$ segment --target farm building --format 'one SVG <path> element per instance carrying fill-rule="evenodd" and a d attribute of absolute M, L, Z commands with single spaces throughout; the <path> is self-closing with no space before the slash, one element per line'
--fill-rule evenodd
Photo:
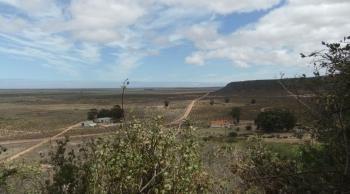
<path fill-rule="evenodd" d="M 97 124 L 92 121 L 85 121 L 81 123 L 81 126 L 84 127 L 95 127 Z"/>
<path fill-rule="evenodd" d="M 105 118 L 98 118 L 94 120 L 96 123 L 112 123 L 113 122 L 112 118 L 108 117 L 103 117 Z"/>
<path fill-rule="evenodd" d="M 216 121 L 211 121 L 211 128 L 229 128 L 233 125 L 232 121 L 224 120 L 214 120 Z"/>

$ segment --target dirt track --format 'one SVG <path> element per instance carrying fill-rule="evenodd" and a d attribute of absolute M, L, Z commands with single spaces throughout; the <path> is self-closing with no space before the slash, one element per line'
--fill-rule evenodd
<path fill-rule="evenodd" d="M 5 158 L 5 162 L 10 162 L 20 157 L 25 154 L 30 152 L 39 147 L 53 140 L 55 140 L 59 137 L 63 135 L 74 128 L 79 126 L 81 124 L 80 123 L 70 126 L 54 136 L 46 138 L 45 138 L 40 142 L 39 143 L 32 146 L 10 157 L 6 159 Z"/>
<path fill-rule="evenodd" d="M 186 108 L 186 109 L 183 115 L 179 118 L 169 124 L 170 125 L 179 125 L 180 128 L 182 123 L 182 122 L 187 119 L 196 103 L 196 102 L 201 100 L 206 97 L 211 93 L 209 92 L 204 95 L 192 101 L 191 102 Z"/>

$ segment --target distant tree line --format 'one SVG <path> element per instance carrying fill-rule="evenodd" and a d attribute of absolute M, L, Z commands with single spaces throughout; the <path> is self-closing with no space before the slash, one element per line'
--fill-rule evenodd
<path fill-rule="evenodd" d="M 97 118 L 110 117 L 114 120 L 117 121 L 123 118 L 124 116 L 124 112 L 120 106 L 118 105 L 116 105 L 110 109 L 99 109 L 101 110 L 94 109 L 90 109 L 90 110 L 87 114 L 87 119 L 89 120 L 93 120 Z"/>

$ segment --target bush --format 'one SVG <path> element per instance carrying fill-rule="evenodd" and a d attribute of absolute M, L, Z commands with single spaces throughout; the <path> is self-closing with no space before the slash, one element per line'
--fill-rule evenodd
<path fill-rule="evenodd" d="M 230 101 L 230 99 L 229 98 L 225 98 L 225 103 L 229 103 Z"/>
<path fill-rule="evenodd" d="M 214 105 L 215 103 L 215 102 L 212 98 L 210 101 L 210 105 Z"/>
<path fill-rule="evenodd" d="M 252 99 L 251 102 L 251 104 L 256 104 L 256 100 L 254 99 Z"/>
<path fill-rule="evenodd" d="M 231 132 L 227 135 L 230 137 L 237 137 L 239 135 L 235 132 Z"/>
<path fill-rule="evenodd" d="M 259 113 L 255 121 L 255 125 L 256 124 L 258 129 L 261 129 L 268 132 L 281 131 L 285 129 L 289 130 L 293 128 L 296 124 L 297 121 L 295 116 L 290 111 L 282 109 L 274 109 L 268 111 Z"/>
<path fill-rule="evenodd" d="M 239 157 L 234 162 L 232 170 L 234 174 L 240 177 L 241 181 L 239 187 L 242 193 L 341 193 L 350 189 L 349 185 L 349 181 L 340 171 L 336 166 L 336 162 L 331 155 L 332 150 L 328 150 L 324 145 L 314 146 L 316 145 L 303 145 L 296 149 L 296 155 L 284 154 L 275 152 L 269 145 L 264 143 L 259 139 L 254 137 L 247 140 L 247 149 L 237 153 Z M 344 182 L 344 186 L 339 184 Z"/>
<path fill-rule="evenodd" d="M 90 110 L 87 114 L 87 118 L 88 120 L 92 120 L 96 119 L 98 114 L 98 110 L 96 109 L 90 109 Z"/>
<path fill-rule="evenodd" d="M 240 127 L 238 127 L 235 129 L 238 133 L 240 131 Z"/>
<path fill-rule="evenodd" d="M 93 120 L 97 118 L 110 117 L 114 120 L 117 121 L 118 121 L 124 117 L 124 112 L 120 106 L 119 105 L 115 105 L 113 108 L 109 109 L 103 109 L 99 110 L 95 109 L 91 109 L 87 114 L 87 119 L 89 120 Z"/>
<path fill-rule="evenodd" d="M 239 107 L 236 107 L 232 108 L 230 113 L 231 117 L 235 120 L 236 123 L 239 123 L 240 121 L 241 109 Z"/>
<path fill-rule="evenodd" d="M 109 138 L 96 140 L 87 144 L 76 154 L 74 150 L 67 152 L 66 147 L 66 141 L 58 144 L 57 150 L 51 153 L 51 164 L 54 168 L 53 182 L 49 182 L 46 188 L 47 193 L 147 193 L 195 193 L 204 192 L 207 185 L 207 176 L 202 170 L 197 144 L 194 140 L 191 129 L 187 129 L 179 133 L 175 130 L 165 129 L 157 120 L 150 123 L 145 123 L 135 122 L 131 124 L 124 130 L 120 130 L 116 134 Z"/>
<path fill-rule="evenodd" d="M 251 125 L 247 125 L 246 128 L 247 132 L 248 131 L 252 130 L 252 126 Z"/>
<path fill-rule="evenodd" d="M 168 107 L 170 102 L 167 100 L 164 101 L 164 106 L 167 107 Z"/>

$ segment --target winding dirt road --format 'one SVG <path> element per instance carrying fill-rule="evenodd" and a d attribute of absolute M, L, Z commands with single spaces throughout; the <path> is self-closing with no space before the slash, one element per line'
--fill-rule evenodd
<path fill-rule="evenodd" d="M 1 142 L 1 145 L 18 144 L 32 143 L 39 142 L 34 145 L 27 148 L 11 156 L 4 159 L 3 162 L 4 162 L 8 163 L 17 159 L 26 154 L 27 154 L 49 142 L 63 138 L 62 136 L 71 130 L 75 128 L 80 126 L 80 122 L 76 124 L 75 124 L 64 129 L 59 133 L 51 137 L 45 138 L 36 139 L 14 140 L 7 141 Z M 201 100 L 210 94 L 210 92 L 209 92 L 204 95 L 194 100 L 187 106 L 185 111 L 183 115 L 179 118 L 167 125 L 177 125 L 180 129 L 183 122 L 183 121 L 187 119 L 196 103 L 197 102 Z M 99 133 L 97 134 L 90 134 L 71 136 L 74 138 L 91 137 L 111 134 L 109 133 Z"/>

